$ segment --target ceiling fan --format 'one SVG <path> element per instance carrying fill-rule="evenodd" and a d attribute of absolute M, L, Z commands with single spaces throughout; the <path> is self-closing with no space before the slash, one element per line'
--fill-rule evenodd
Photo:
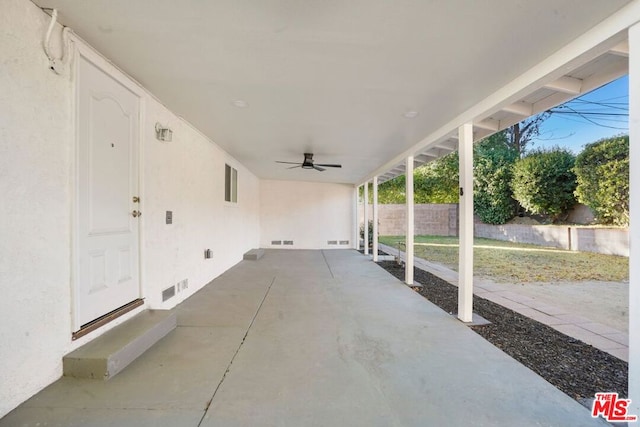
<path fill-rule="evenodd" d="M 326 171 L 325 167 L 340 168 L 343 166 L 339 164 L 314 164 L 313 159 L 313 153 L 304 153 L 304 161 L 301 163 L 294 162 L 276 161 L 276 163 L 292 164 L 297 165 L 287 169 L 299 168 L 306 169 L 314 169 L 318 171 Z"/>

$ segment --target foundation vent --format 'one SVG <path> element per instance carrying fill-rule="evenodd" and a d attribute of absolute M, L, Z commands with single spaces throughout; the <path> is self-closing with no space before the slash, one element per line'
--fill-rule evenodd
<path fill-rule="evenodd" d="M 337 241 L 335 240 L 328 240 L 327 243 L 329 245 L 337 245 Z"/>
<path fill-rule="evenodd" d="M 271 243 L 271 245 L 281 245 L 282 243 L 282 241 L 278 240 L 272 240 Z"/>
<path fill-rule="evenodd" d="M 175 286 L 170 286 L 172 287 L 167 288 L 162 291 L 162 300 L 163 302 L 175 296 L 176 292 Z"/>
<path fill-rule="evenodd" d="M 349 240 L 340 240 L 339 243 L 341 245 L 349 245 Z"/>
<path fill-rule="evenodd" d="M 293 245 L 293 241 L 291 240 L 283 240 L 283 245 Z"/>

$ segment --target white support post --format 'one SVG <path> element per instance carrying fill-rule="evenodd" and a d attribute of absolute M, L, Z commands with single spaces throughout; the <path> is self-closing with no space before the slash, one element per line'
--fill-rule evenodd
<path fill-rule="evenodd" d="M 473 125 L 468 122 L 458 128 L 459 140 L 459 184 L 460 188 L 459 209 L 459 268 L 458 291 L 458 318 L 464 322 L 471 322 L 473 309 L 473 241 L 474 237 L 473 222 Z"/>
<path fill-rule="evenodd" d="M 354 237 L 354 246 L 356 250 L 360 250 L 359 235 L 359 186 L 354 186 L 354 204 L 355 202 L 354 211 L 354 219 L 353 217 L 354 231 L 353 235 Z"/>
<path fill-rule="evenodd" d="M 368 240 L 369 236 L 368 225 L 368 190 L 369 184 L 367 181 L 364 185 L 364 222 L 363 220 L 364 228 L 364 254 L 367 255 L 369 254 L 369 247 Z"/>
<path fill-rule="evenodd" d="M 640 140 L 640 23 L 630 27 L 628 32 L 629 46 L 629 123 L 630 151 L 629 157 L 630 183 L 629 195 L 630 199 L 630 227 L 629 231 L 630 241 L 629 266 L 629 360 L 628 386 L 629 397 L 632 401 L 628 414 L 640 416 L 640 261 Z"/>
<path fill-rule="evenodd" d="M 373 180 L 373 244 L 372 248 L 373 256 L 373 261 L 378 262 L 378 215 L 378 177 L 374 175 Z"/>
<path fill-rule="evenodd" d="M 408 285 L 412 285 L 414 281 L 414 184 L 413 180 L 414 160 L 414 156 L 408 156 L 406 160 L 405 176 L 406 186 L 405 192 L 406 196 L 406 237 L 405 241 L 406 243 L 405 282 Z"/>

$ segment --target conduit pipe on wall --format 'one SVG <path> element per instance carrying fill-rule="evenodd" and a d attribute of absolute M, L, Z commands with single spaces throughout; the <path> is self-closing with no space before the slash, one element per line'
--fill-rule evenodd
<path fill-rule="evenodd" d="M 57 21 L 57 9 L 52 9 L 51 20 L 47 30 L 43 44 L 44 51 L 50 63 L 50 69 L 60 76 L 65 73 L 69 59 L 69 38 L 70 28 L 65 26 L 63 27 L 62 34 L 62 54 L 60 58 L 56 58 L 51 54 L 50 40 L 52 31 Z"/>

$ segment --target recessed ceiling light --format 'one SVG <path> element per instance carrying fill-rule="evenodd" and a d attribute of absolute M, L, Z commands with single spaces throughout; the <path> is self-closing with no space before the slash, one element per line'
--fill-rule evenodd
<path fill-rule="evenodd" d="M 248 107 L 248 103 L 246 101 L 239 99 L 237 100 L 232 101 L 232 102 L 233 105 L 238 108 L 244 108 Z"/>
<path fill-rule="evenodd" d="M 403 114 L 403 117 L 407 118 L 412 119 L 418 116 L 419 113 L 416 111 L 415 111 L 411 110 L 413 111 L 408 111 Z"/>

